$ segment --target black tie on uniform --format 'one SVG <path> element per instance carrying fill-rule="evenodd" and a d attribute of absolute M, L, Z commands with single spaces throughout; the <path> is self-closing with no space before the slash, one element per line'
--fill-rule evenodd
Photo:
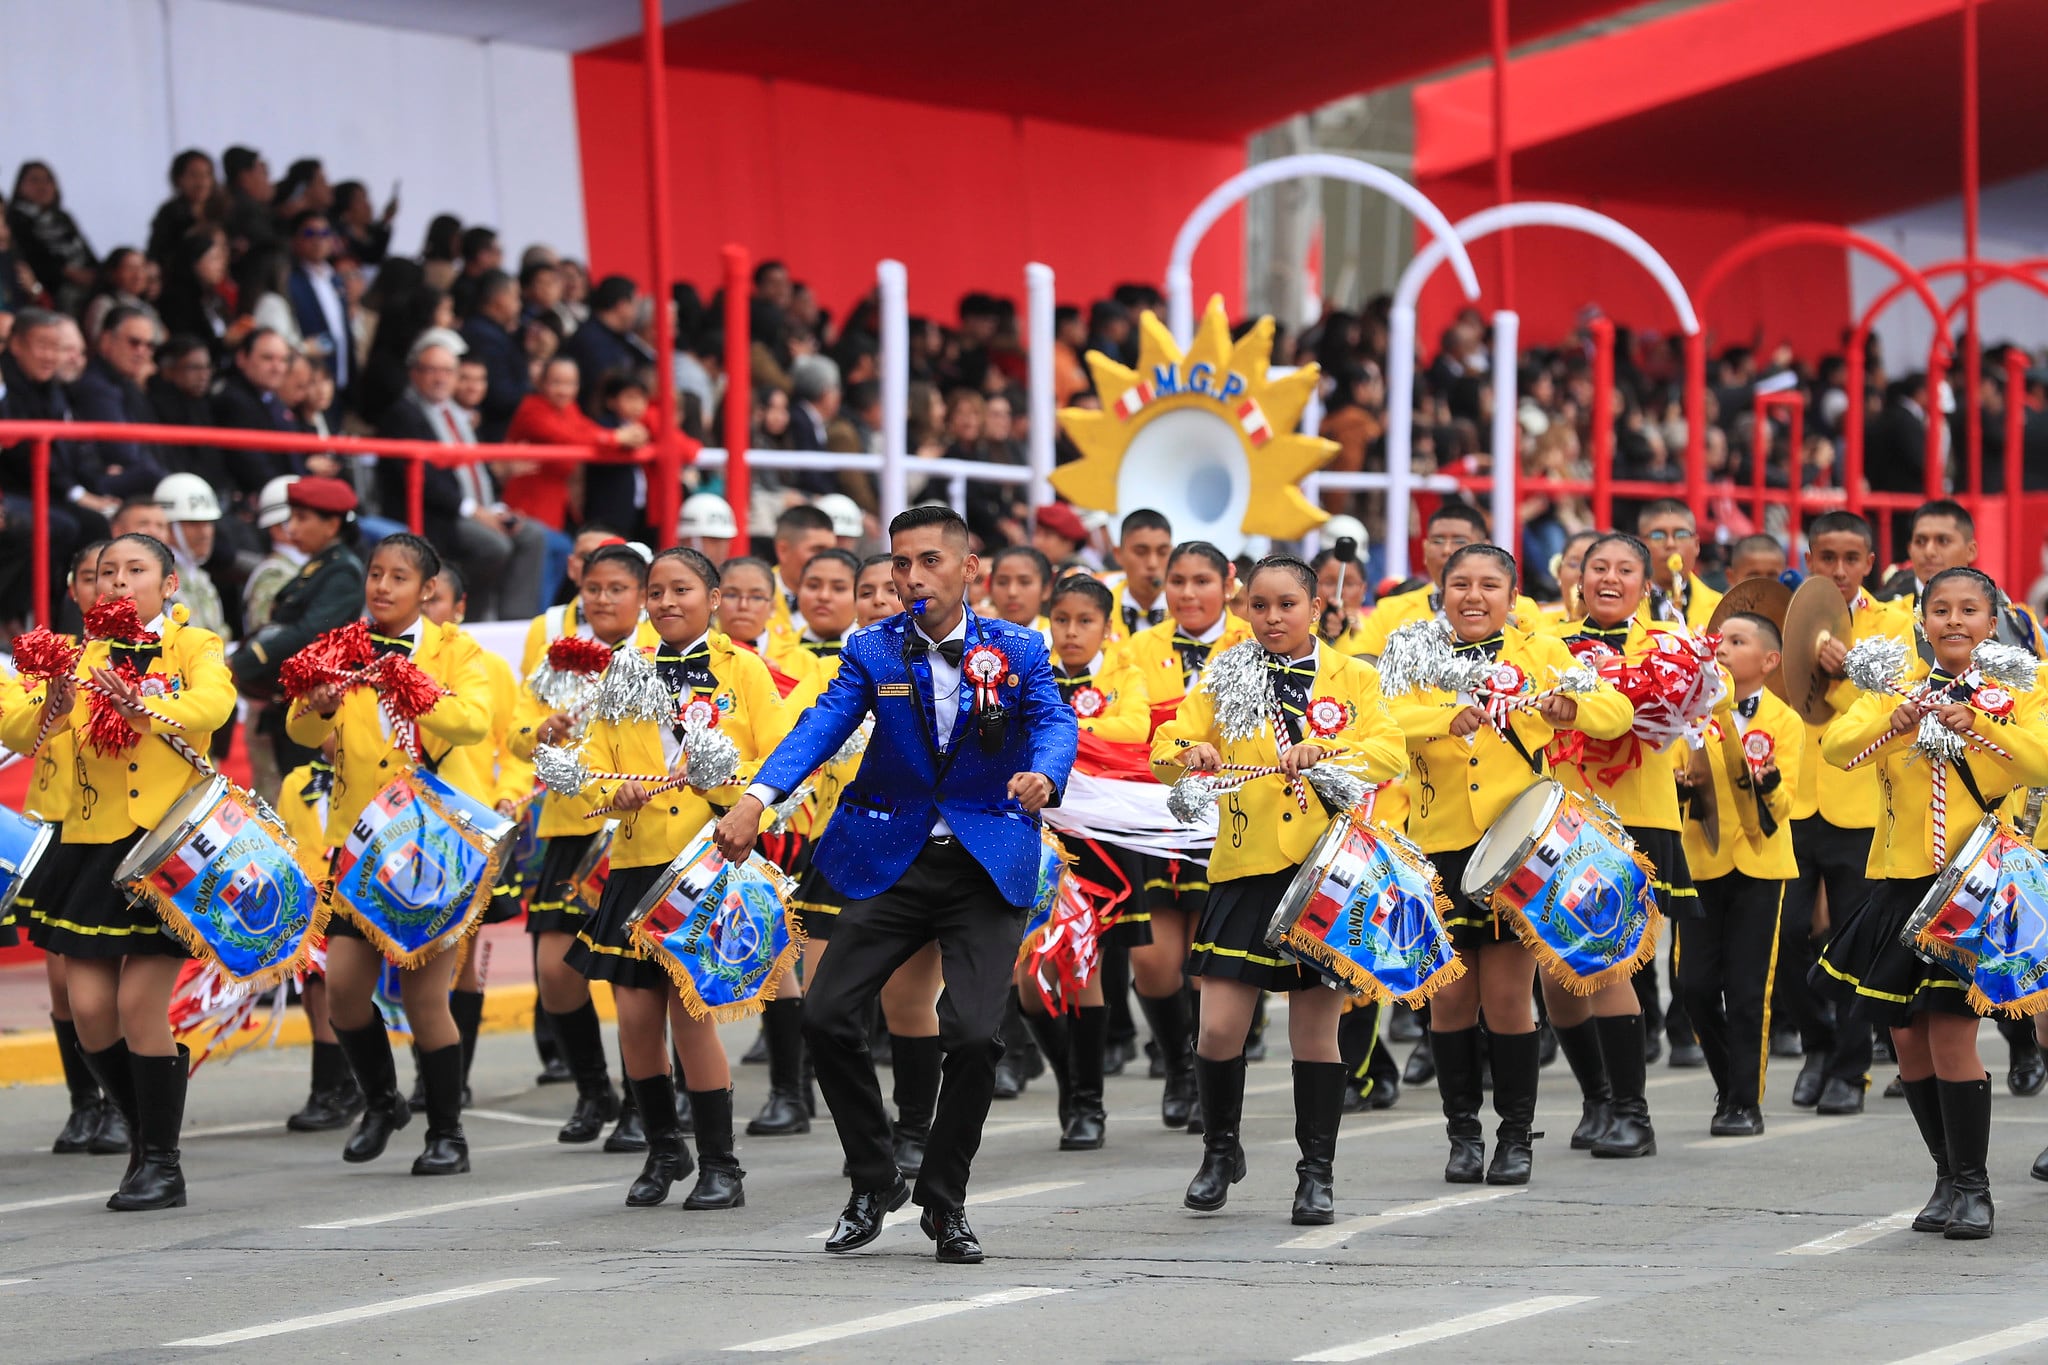
<path fill-rule="evenodd" d="M 1454 644 L 1453 655 L 1462 656 L 1481 654 L 1489 660 L 1496 659 L 1504 643 L 1504 633 L 1497 633 L 1479 641 L 1459 641 Z"/>
<path fill-rule="evenodd" d="M 1301 740 L 1301 727 L 1316 674 L 1314 658 L 1300 662 L 1287 660 L 1268 652 L 1265 657 L 1275 696 L 1292 741 L 1298 744 Z"/>
<path fill-rule="evenodd" d="M 837 657 L 843 652 L 844 644 L 841 639 L 823 640 L 805 638 L 800 642 L 802 648 L 816 656 L 825 657 Z"/>
<path fill-rule="evenodd" d="M 140 673 L 146 673 L 150 667 L 161 655 L 161 640 L 152 640 L 142 643 L 133 643 L 110 639 L 110 664 L 126 660 Z"/>
<path fill-rule="evenodd" d="M 375 653 L 379 657 L 391 654 L 397 654 L 409 657 L 412 651 L 412 641 L 410 637 L 390 637 L 372 632 L 370 637 Z"/>
<path fill-rule="evenodd" d="M 1213 645 L 1195 639 L 1178 631 L 1173 638 L 1173 647 L 1180 657 L 1183 673 L 1189 676 L 1197 673 L 1207 664 Z"/>
<path fill-rule="evenodd" d="M 914 658 L 936 650 L 954 668 L 960 667 L 964 654 L 964 639 L 949 639 L 932 644 L 927 642 L 922 634 L 913 629 L 910 633 L 907 645 L 908 654 Z"/>
<path fill-rule="evenodd" d="M 324 760 L 315 759 L 309 765 L 311 772 L 301 794 L 306 804 L 313 805 L 330 792 L 333 786 L 335 771 L 332 765 Z"/>
<path fill-rule="evenodd" d="M 1747 698 L 1738 703 L 1735 709 L 1740 718 L 1746 722 L 1754 719 L 1759 709 L 1761 700 L 1761 692 Z"/>
<path fill-rule="evenodd" d="M 687 694 L 707 694 L 715 689 L 716 681 L 710 669 L 710 651 L 708 643 L 701 643 L 683 654 L 665 650 L 657 653 L 655 660 L 658 675 L 671 694 L 679 698 Z"/>

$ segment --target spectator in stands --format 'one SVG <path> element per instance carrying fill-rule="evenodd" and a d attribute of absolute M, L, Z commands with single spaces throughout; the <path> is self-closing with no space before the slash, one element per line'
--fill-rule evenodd
<path fill-rule="evenodd" d="M 356 411 L 366 422 L 377 426 L 390 406 L 403 394 L 410 378 L 407 358 L 414 344 L 428 329 L 452 327 L 453 311 L 443 290 L 424 283 L 424 272 L 415 263 L 398 258 L 386 262 L 365 301 L 374 304 L 378 315 L 371 343 L 351 400 Z"/>
<path fill-rule="evenodd" d="M 479 282 L 485 273 L 500 270 L 503 260 L 503 251 L 495 230 L 481 224 L 465 229 L 460 241 L 462 260 L 461 272 L 449 289 L 459 318 L 467 319 L 474 310 Z"/>
<path fill-rule="evenodd" d="M 17 315 L 6 353 L 0 355 L 0 419 L 68 422 L 74 415 L 59 375 L 63 364 L 67 319 L 42 309 L 26 309 Z M 54 601 L 33 607 L 40 620 L 49 621 L 74 547 L 106 535 L 106 518 L 120 503 L 95 487 L 91 454 L 72 441 L 52 441 L 48 477 L 50 562 Z M 33 517 L 30 446 L 24 441 L 0 453 L 0 494 L 4 494 L 5 532 L 0 541 L 0 617 L 18 621 L 30 612 L 30 552 Z"/>
<path fill-rule="evenodd" d="M 987 395 L 984 401 L 983 445 L 985 458 L 1000 463 L 1021 464 L 1025 462 L 1024 444 L 1017 436 L 1016 409 L 1023 397 L 1005 388 Z"/>
<path fill-rule="evenodd" d="M 511 444 L 593 445 L 624 451 L 635 451 L 646 444 L 650 434 L 643 422 L 631 421 L 609 428 L 591 419 L 575 404 L 581 381 L 575 360 L 559 356 L 544 366 L 539 387 L 522 398 L 502 439 Z M 565 528 L 570 522 L 569 491 L 573 468 L 563 463 L 513 462 L 502 463 L 498 471 L 503 479 L 501 496 L 508 506 L 552 529 Z"/>
<path fill-rule="evenodd" d="M 577 319 L 564 303 L 565 285 L 564 271 L 557 262 L 536 259 L 523 264 L 519 276 L 522 323 L 529 324 L 550 318 L 563 338 L 575 332 Z"/>
<path fill-rule="evenodd" d="M 1385 387 L 1378 365 L 1368 362 L 1337 371 L 1319 434 L 1336 442 L 1339 449 L 1326 468 L 1336 472 L 1357 472 L 1384 467 L 1384 451 L 1379 447 L 1384 434 Z M 1352 514 L 1354 507 L 1365 500 L 1363 496 L 1346 490 L 1327 489 L 1322 495 L 1322 506 L 1334 514 Z"/>
<path fill-rule="evenodd" d="M 234 354 L 233 366 L 213 398 L 213 425 L 234 429 L 285 432 L 295 429 L 290 412 L 277 391 L 286 381 L 291 352 L 283 336 L 268 328 L 254 328 L 243 337 Z M 225 462 L 232 483 L 231 500 L 251 506 L 269 480 L 295 471 L 287 455 L 249 450 L 226 451 Z"/>
<path fill-rule="evenodd" d="M 274 196 L 272 217 L 289 225 L 300 213 L 313 212 L 325 215 L 331 210 L 334 194 L 321 161 L 316 158 L 303 158 L 292 163 Z"/>
<path fill-rule="evenodd" d="M 562 307 L 567 310 L 575 326 L 580 326 L 589 319 L 592 282 L 586 267 L 581 262 L 563 256 L 556 263 L 562 279 Z"/>
<path fill-rule="evenodd" d="M 1054 391 L 1056 406 L 1066 406 L 1076 394 L 1093 387 L 1083 357 L 1087 342 L 1087 329 L 1078 308 L 1071 305 L 1060 305 L 1055 309 L 1054 332 Z"/>
<path fill-rule="evenodd" d="M 1874 491 L 1920 493 L 1926 488 L 1929 387 L 1925 373 L 1914 372 L 1890 384 L 1885 391 L 1883 408 L 1867 432 L 1864 465 L 1866 482 Z M 1894 512 L 1892 545 L 1903 546 L 1911 539 L 1911 513 Z"/>
<path fill-rule="evenodd" d="M 291 307 L 307 349 L 329 366 L 338 392 L 345 392 L 354 375 L 353 332 L 346 284 L 331 262 L 338 241 L 329 219 L 318 210 L 306 209 L 291 219 L 291 265 L 288 284 Z"/>
<path fill-rule="evenodd" d="M 151 223 L 147 249 L 149 259 L 167 265 L 183 238 L 202 226 L 223 226 L 227 202 L 218 184 L 213 160 L 209 154 L 198 149 L 187 149 L 174 156 L 168 175 L 174 194 L 159 207 Z"/>
<path fill-rule="evenodd" d="M 218 227 L 202 226 L 181 239 L 164 269 L 164 283 L 158 309 L 167 332 L 197 337 L 206 342 L 217 360 L 225 353 L 230 311 L 225 289 L 230 259 L 225 232 Z"/>
<path fill-rule="evenodd" d="M 45 162 L 30 160 L 20 166 L 6 212 L 16 248 L 46 294 L 61 310 L 74 313 L 87 297 L 97 278 L 97 259 L 77 223 L 63 207 L 61 190 L 53 172 Z"/>
<path fill-rule="evenodd" d="M 589 319 L 567 340 L 564 349 L 578 364 L 583 385 L 581 403 L 587 413 L 603 421 L 602 400 L 605 380 L 622 373 L 635 373 L 654 358 L 632 330 L 639 295 L 632 279 L 614 274 L 601 281 L 592 292 Z"/>
<path fill-rule="evenodd" d="M 338 409 L 333 381 L 323 362 L 300 353 L 293 353 L 285 385 L 281 391 L 298 432 L 325 437 L 335 434 L 333 415 Z M 341 479 L 355 486 L 354 461 L 330 452 L 320 452 L 300 457 L 298 463 L 305 474 Z"/>
<path fill-rule="evenodd" d="M 522 619 L 538 612 L 547 542 L 541 525 L 510 510 L 498 496 L 489 471 L 481 463 L 464 463 L 449 469 L 429 461 L 423 471 L 425 527 L 429 540 L 459 565 L 467 582 L 473 620 Z M 458 338 L 430 332 L 414 347 L 408 391 L 387 413 L 379 434 L 396 438 L 465 446 L 476 443 L 473 428 L 452 399 L 459 371 Z M 407 484 L 409 460 L 383 459 L 378 464 L 378 485 L 385 513 L 401 512 L 408 506 Z"/>
<path fill-rule="evenodd" d="M 297 350 L 303 342 L 298 319 L 290 298 L 291 257 L 284 248 L 272 244 L 252 249 L 233 266 L 238 315 L 230 330 L 231 337 L 251 326 L 264 328 L 278 333 L 290 348 Z"/>
<path fill-rule="evenodd" d="M 792 367 L 792 397 L 796 400 L 789 419 L 793 450 L 820 451 L 825 450 L 829 423 L 837 415 L 842 397 L 839 371 L 836 363 L 821 354 L 797 357 Z"/>
<path fill-rule="evenodd" d="M 109 519 L 109 534 L 115 536 L 134 534 L 148 535 L 168 545 L 171 538 L 170 519 L 164 507 L 157 503 L 153 489 L 150 494 L 133 496 L 123 500 Z"/>
<path fill-rule="evenodd" d="M 459 218 L 446 213 L 435 216 L 430 222 L 425 235 L 420 260 L 424 280 L 434 288 L 445 290 L 452 285 L 456 277 L 463 226 Z"/>
<path fill-rule="evenodd" d="M 232 146 L 224 153 L 223 162 L 228 187 L 225 226 L 232 254 L 237 258 L 258 247 L 276 244 L 277 235 L 273 206 L 276 191 L 267 163 L 258 151 L 244 146 Z"/>
<path fill-rule="evenodd" d="M 1137 350 L 1133 321 L 1130 314 L 1119 304 L 1109 299 L 1095 302 L 1090 311 L 1085 349 L 1098 351 L 1109 357 L 1127 365 L 1135 363 Z"/>
<path fill-rule="evenodd" d="M 380 216 L 367 188 L 362 182 L 351 180 L 335 185 L 330 220 L 339 237 L 338 254 L 363 266 L 375 267 L 382 264 L 388 256 L 392 222 L 398 210 L 399 202 L 395 190 Z"/>
<path fill-rule="evenodd" d="M 85 372 L 67 388 L 75 417 L 80 421 L 149 424 L 156 418 L 144 387 L 155 373 L 155 323 L 141 310 L 120 306 L 108 312 Z M 124 497 L 151 492 L 166 473 L 155 447 L 124 441 L 103 441 L 97 443 L 101 486 L 107 494 Z"/>
<path fill-rule="evenodd" d="M 4 200 L 0 200 L 0 316 L 10 316 L 16 310 L 37 305 L 41 299 L 41 287 L 26 263 L 14 248 L 11 229 L 7 222 Z M 5 337 L 0 335 L 0 343 L 4 343 Z"/>
<path fill-rule="evenodd" d="M 156 310 L 143 296 L 148 284 L 148 262 L 142 253 L 131 247 L 118 247 L 102 261 L 93 293 L 81 316 L 81 323 L 88 343 L 98 338 L 107 314 L 115 307 L 123 307 L 142 312 L 155 326 L 158 321 Z"/>
<path fill-rule="evenodd" d="M 524 344 L 515 332 L 522 307 L 518 285 L 502 270 L 490 269 L 476 278 L 473 289 L 473 306 L 461 332 L 469 348 L 467 358 L 481 363 L 487 379 L 487 390 L 479 407 L 478 439 L 492 443 L 502 441 L 512 417 L 531 388 Z"/>
<path fill-rule="evenodd" d="M 211 392 L 214 370 L 211 348 L 198 337 L 175 334 L 156 351 L 156 372 L 148 382 L 147 392 L 154 421 L 163 425 L 186 426 L 214 426 Z M 234 486 L 223 455 L 216 448 L 199 446 L 167 446 L 160 449 L 157 456 L 168 472 L 193 472 L 205 479 L 225 504 Z"/>
<path fill-rule="evenodd" d="M 645 537 L 646 476 L 642 466 L 596 462 L 584 466 L 584 494 L 581 521 L 599 521 L 624 528 L 635 537 Z M 612 374 L 603 385 L 600 401 L 602 412 L 597 423 L 608 430 L 623 432 L 637 427 L 646 432 L 652 399 L 644 380 L 636 373 L 624 372 Z"/>

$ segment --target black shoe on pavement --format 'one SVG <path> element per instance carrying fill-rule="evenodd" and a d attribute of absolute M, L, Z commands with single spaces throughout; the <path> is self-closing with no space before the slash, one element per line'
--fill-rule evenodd
<path fill-rule="evenodd" d="M 1730 1106 L 1717 1111 L 1710 1125 L 1710 1135 L 1716 1137 L 1747 1137 L 1761 1135 L 1764 1131 L 1764 1121 L 1759 1108 L 1755 1106 Z"/>
<path fill-rule="evenodd" d="M 870 1191 L 854 1190 L 825 1245 L 828 1252 L 841 1253 L 858 1249 L 874 1241 L 882 1232 L 886 1214 L 902 1207 L 909 1200 L 910 1186 L 899 1177 L 894 1184 L 881 1190 Z"/>
<path fill-rule="evenodd" d="M 1818 1049 L 1806 1054 L 1800 1071 L 1792 1088 L 1791 1101 L 1796 1108 L 1813 1108 L 1818 1102 L 1827 1080 L 1826 1069 L 1827 1056 L 1824 1050 Z"/>
<path fill-rule="evenodd" d="M 1861 1079 L 1851 1080 L 1838 1077 L 1828 1077 L 1816 1106 L 1819 1115 L 1842 1116 L 1859 1114 L 1864 1111 L 1865 1084 Z"/>
<path fill-rule="evenodd" d="M 943 1211 L 928 1207 L 921 1216 L 920 1226 L 926 1236 L 936 1243 L 936 1261 L 947 1264 L 980 1264 L 984 1259 L 984 1252 L 962 1210 L 954 1209 Z"/>

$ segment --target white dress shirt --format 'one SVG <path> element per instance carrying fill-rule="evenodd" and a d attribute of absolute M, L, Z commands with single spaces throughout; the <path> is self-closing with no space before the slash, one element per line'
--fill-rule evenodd
<path fill-rule="evenodd" d="M 330 369 L 338 388 L 345 388 L 351 376 L 350 335 L 346 310 L 338 287 L 334 267 L 324 262 L 302 264 L 328 330 Z"/>

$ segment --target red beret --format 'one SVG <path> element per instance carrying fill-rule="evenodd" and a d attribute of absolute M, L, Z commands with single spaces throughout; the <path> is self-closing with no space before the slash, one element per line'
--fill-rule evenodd
<path fill-rule="evenodd" d="M 1052 503 L 1038 509 L 1036 513 L 1037 524 L 1041 527 L 1074 542 L 1077 546 L 1087 542 L 1088 533 L 1077 512 L 1069 505 L 1062 503 Z"/>
<path fill-rule="evenodd" d="M 343 516 L 357 511 L 358 502 L 354 489 L 347 483 L 339 479 L 320 477 L 302 477 L 292 483 L 287 491 L 288 506 L 330 515 Z"/>

